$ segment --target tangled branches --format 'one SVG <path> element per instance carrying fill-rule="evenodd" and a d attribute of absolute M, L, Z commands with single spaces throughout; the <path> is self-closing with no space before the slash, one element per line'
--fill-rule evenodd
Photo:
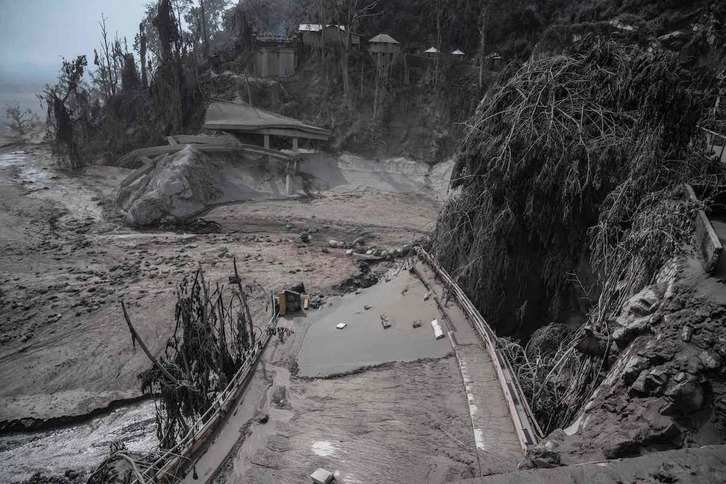
<path fill-rule="evenodd" d="M 534 59 L 492 89 L 482 101 L 470 123 L 452 175 L 452 187 L 460 189 L 441 214 L 433 240 L 437 257 L 500 333 L 526 337 L 549 320 L 561 320 L 568 311 L 589 312 L 588 328 L 606 336 L 608 316 L 620 303 L 651 281 L 661 264 L 684 248 L 692 231 L 692 219 L 698 204 L 684 195 L 683 184 L 705 185 L 716 174 L 723 184 L 723 170 L 700 154 L 694 135 L 702 109 L 701 99 L 692 90 L 688 73 L 679 72 L 675 56 L 664 52 L 652 52 L 590 37 L 567 54 Z M 513 343 L 508 345 L 535 409 L 540 408 L 543 428 L 566 424 L 598 382 L 606 356 L 585 355 L 573 350 L 583 331 L 564 340 L 553 352 L 535 357 Z M 584 308 L 576 304 L 582 294 L 571 275 L 589 274 L 593 288 Z"/>
<path fill-rule="evenodd" d="M 192 423 L 210 407 L 219 392 L 223 390 L 253 352 L 256 341 L 255 329 L 235 262 L 235 276 L 230 278 L 231 288 L 227 292 L 218 283 L 214 289 L 206 282 L 201 267 L 193 274 L 185 276 L 178 288 L 175 315 L 176 324 L 173 335 L 167 342 L 164 355 L 157 361 L 148 351 L 131 324 L 124 305 L 124 314 L 132 334 L 132 340 L 139 343 L 152 361 L 153 366 L 139 375 L 144 393 L 158 393 L 160 397 L 157 402 L 157 433 L 161 448 L 172 448 L 178 439 L 187 433 Z"/>
<path fill-rule="evenodd" d="M 569 302 L 567 278 L 587 256 L 591 240 L 599 240 L 598 255 L 620 244 L 634 214 L 641 210 L 649 193 L 651 204 L 661 200 L 677 186 L 696 177 L 705 164 L 693 163 L 688 149 L 700 112 L 700 102 L 688 88 L 688 80 L 678 73 L 674 56 L 664 53 L 652 54 L 611 42 L 591 40 L 569 54 L 533 60 L 487 94 L 471 121 L 452 176 L 452 186 L 460 188 L 460 195 L 446 206 L 433 237 L 438 258 L 472 297 L 476 305 L 501 332 L 526 334 L 542 323 L 541 319 L 556 319 Z"/>

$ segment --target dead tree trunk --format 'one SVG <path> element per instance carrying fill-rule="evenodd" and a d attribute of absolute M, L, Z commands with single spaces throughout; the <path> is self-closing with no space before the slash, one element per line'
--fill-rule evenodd
<path fill-rule="evenodd" d="M 486 46 L 487 28 L 489 8 L 489 0 L 481 0 L 480 27 L 479 26 L 480 34 L 479 65 L 479 88 L 482 89 L 484 80 L 484 71 L 486 52 Z"/>
<path fill-rule="evenodd" d="M 142 88 L 144 89 L 148 88 L 148 82 L 146 61 L 146 50 L 147 46 L 146 44 L 147 40 L 145 30 L 143 23 L 139 23 L 139 50 L 141 69 L 141 78 Z"/>

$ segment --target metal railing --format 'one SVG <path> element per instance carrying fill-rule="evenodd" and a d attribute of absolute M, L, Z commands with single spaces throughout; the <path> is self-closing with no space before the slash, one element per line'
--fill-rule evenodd
<path fill-rule="evenodd" d="M 495 333 L 463 291 L 433 257 L 422 248 L 417 246 L 416 250 L 426 263 L 431 266 L 457 300 L 459 304 L 484 342 L 496 371 L 498 380 L 508 407 L 522 449 L 526 454 L 528 447 L 536 444 L 543 434 L 532 412 L 513 368 L 505 351 L 500 346 Z"/>
<path fill-rule="evenodd" d="M 173 447 L 169 449 L 163 449 L 163 453 L 146 469 L 131 482 L 137 484 L 145 484 L 149 482 L 173 482 L 177 479 L 177 472 L 182 468 L 184 463 L 190 460 L 220 423 L 222 423 L 230 407 L 236 400 L 246 385 L 248 377 L 252 374 L 260 357 L 272 336 L 272 332 L 267 330 L 275 327 L 279 314 L 275 313 L 263 330 L 251 354 L 235 374 L 224 390 L 219 393 L 214 401 L 201 417 L 192 425 L 186 435 Z"/>

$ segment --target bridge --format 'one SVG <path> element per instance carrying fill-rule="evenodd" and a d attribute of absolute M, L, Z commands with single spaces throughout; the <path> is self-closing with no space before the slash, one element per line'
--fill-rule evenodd
<path fill-rule="evenodd" d="M 475 455 L 478 476 L 515 471 L 529 447 L 537 443 L 542 434 L 529 408 L 510 363 L 499 345 L 495 334 L 467 297 L 435 259 L 421 248 L 416 247 L 418 257 L 410 263 L 410 271 L 426 289 L 438 309 L 438 315 L 455 356 L 461 375 L 460 383 L 467 400 L 467 411 L 471 424 L 471 438 L 465 439 L 472 444 L 471 453 Z M 243 367 L 205 415 L 191 427 L 189 434 L 172 450 L 162 451 L 154 464 L 136 475 L 136 482 L 180 482 L 196 483 L 209 481 L 233 451 L 240 437 L 239 429 L 256 413 L 256 405 L 242 405 L 260 359 L 268 362 L 275 350 L 267 348 L 269 336 L 260 343 L 251 362 Z M 274 329 L 279 319 L 276 314 L 267 325 Z"/>

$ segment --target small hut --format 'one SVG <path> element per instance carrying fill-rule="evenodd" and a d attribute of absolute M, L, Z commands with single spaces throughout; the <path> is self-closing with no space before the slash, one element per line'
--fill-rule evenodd
<path fill-rule="evenodd" d="M 387 34 L 382 33 L 369 40 L 369 51 L 374 54 L 399 54 L 401 51 L 400 43 Z"/>
<path fill-rule="evenodd" d="M 430 56 L 434 56 L 438 54 L 439 52 L 439 50 L 432 46 L 432 47 L 423 52 L 427 55 Z"/>
<path fill-rule="evenodd" d="M 464 52 L 457 48 L 457 49 L 452 52 L 452 55 L 456 56 L 460 58 L 464 56 L 465 55 Z"/>

